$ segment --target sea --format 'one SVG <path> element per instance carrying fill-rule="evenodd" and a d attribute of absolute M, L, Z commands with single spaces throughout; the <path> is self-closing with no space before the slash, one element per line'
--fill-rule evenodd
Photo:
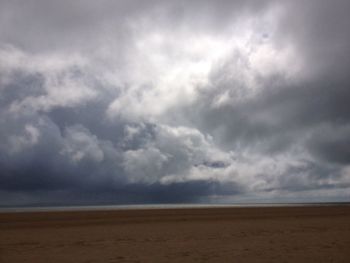
<path fill-rule="evenodd" d="M 350 206 L 350 202 L 322 202 L 320 203 L 246 203 L 224 204 L 144 204 L 122 205 L 90 205 L 68 206 L 37 206 L 15 207 L 0 207 L 0 213 L 15 212 L 38 212 L 61 211 L 100 211 L 123 210 L 131 210 L 166 209 L 179 209 L 222 208 L 257 207 L 304 207 L 327 206 Z"/>

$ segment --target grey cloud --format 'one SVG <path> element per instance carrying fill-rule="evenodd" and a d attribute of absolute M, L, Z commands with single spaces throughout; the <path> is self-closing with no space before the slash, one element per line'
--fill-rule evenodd
<path fill-rule="evenodd" d="M 292 41 L 298 46 L 299 50 L 310 63 L 310 72 L 316 69 L 329 76 L 335 75 L 346 76 L 346 69 L 345 65 L 349 65 L 349 56 L 345 55 L 349 52 L 349 45 L 350 35 L 347 29 L 350 24 L 348 17 L 348 13 L 350 6 L 348 1 L 338 0 L 331 2 L 322 0 L 320 1 L 308 1 L 308 4 L 301 1 L 288 1 L 287 16 L 280 25 L 280 39 L 284 41 Z"/>
<path fill-rule="evenodd" d="M 116 1 L 104 0 L 97 3 L 93 1 L 52 1 L 34 0 L 23 2 L 2 0 L 1 5 L 1 41 L 6 44 L 14 45 L 24 50 L 36 53 L 58 51 L 63 49 L 67 50 L 91 52 L 95 51 L 96 45 L 100 47 L 113 46 L 116 54 L 121 58 L 134 38 L 134 33 L 130 29 L 135 21 L 141 26 L 150 26 L 154 28 L 164 29 L 181 27 L 186 29 L 204 32 L 209 30 L 213 32 L 225 30 L 227 25 L 247 14 L 260 12 L 268 8 L 274 1 L 258 1 L 254 0 L 246 1 L 233 1 L 221 0 L 214 3 L 210 1 L 165 1 L 153 0 L 146 3 L 140 0 L 124 1 Z"/>
<path fill-rule="evenodd" d="M 283 81 L 277 82 L 277 84 L 267 82 L 265 90 L 261 91 L 255 96 L 246 100 L 230 105 L 225 105 L 215 108 L 211 108 L 213 98 L 212 94 L 205 94 L 198 103 L 199 111 L 199 116 L 196 115 L 192 117 L 194 121 L 200 121 L 200 126 L 209 130 L 213 133 L 217 132 L 223 134 L 217 138 L 223 139 L 225 144 L 232 142 L 231 147 L 236 142 L 249 144 L 262 142 L 264 139 L 274 149 L 274 142 L 280 142 L 283 144 L 293 144 L 296 140 L 300 141 L 300 135 L 307 137 L 310 129 L 316 129 L 323 124 L 336 125 L 338 128 L 348 123 L 350 115 L 347 105 L 347 100 L 350 96 L 346 84 L 338 81 L 329 79 L 327 80 L 318 79 L 317 81 L 293 84 Z M 234 89 L 234 83 L 227 83 L 227 89 Z M 284 139 L 279 140 L 279 136 Z"/>
<path fill-rule="evenodd" d="M 287 170 L 285 174 L 281 176 L 279 182 L 278 187 L 287 191 L 300 191 L 320 189 L 330 189 L 345 188 L 345 189 L 349 187 L 349 182 L 342 177 L 340 167 L 336 165 L 323 164 L 319 162 L 312 161 L 312 162 L 306 161 L 299 165 L 290 166 Z"/>
<path fill-rule="evenodd" d="M 330 127 L 323 127 L 316 131 L 311 137 L 307 143 L 308 148 L 312 154 L 319 158 L 323 161 L 341 164 L 345 165 L 350 163 L 350 142 L 349 138 L 350 132 L 349 126 L 335 126 Z"/>
<path fill-rule="evenodd" d="M 332 200 L 344 199 L 344 193 L 349 187 L 349 97 L 349 20 L 347 16 L 350 7 L 347 1 L 260 1 L 107 1 L 50 1 L 32 0 L 24 3 L 17 1 L 0 1 L 0 191 L 1 205 L 22 204 L 74 204 L 189 202 L 210 202 L 214 200 L 232 200 L 244 196 L 273 198 L 277 202 L 287 192 L 293 199 L 293 193 L 315 199 L 332 190 Z"/>
<path fill-rule="evenodd" d="M 1 28 L 3 42 L 9 44 L 13 44 L 19 47 L 30 51 L 39 52 L 72 47 L 77 48 L 80 46 L 85 47 L 89 47 L 89 40 L 94 39 L 94 43 L 98 42 L 100 37 L 110 33 L 124 37 L 123 28 L 126 19 L 141 8 L 142 10 L 142 1 L 119 2 L 105 1 L 97 3 L 93 1 L 79 1 L 75 2 L 67 1 L 48 1 L 34 0 L 24 3 L 17 1 L 2 1 L 1 15 L 4 21 Z"/>

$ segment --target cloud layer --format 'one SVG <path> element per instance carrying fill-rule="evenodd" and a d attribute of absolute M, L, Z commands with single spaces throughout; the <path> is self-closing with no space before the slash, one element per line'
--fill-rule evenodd
<path fill-rule="evenodd" d="M 53 204 L 147 203 L 190 202 L 325 201 L 348 201 L 350 188 L 350 81 L 348 71 L 350 64 L 349 1 L 281 1 L 141 1 L 49 1 L 33 0 L 24 2 L 2 0 L 0 7 L 0 205 Z"/>

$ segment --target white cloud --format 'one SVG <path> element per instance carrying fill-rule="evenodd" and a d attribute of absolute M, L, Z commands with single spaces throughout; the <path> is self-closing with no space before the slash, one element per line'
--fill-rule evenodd
<path fill-rule="evenodd" d="M 229 87 L 230 92 L 219 93 L 216 106 L 231 102 L 242 96 L 255 95 L 260 86 L 261 79 L 270 77 L 274 75 L 282 75 L 288 78 L 294 78 L 301 72 L 303 64 L 292 43 L 285 45 L 275 43 L 274 34 L 279 17 L 276 13 L 281 12 L 275 8 L 259 15 L 254 18 L 244 18 L 229 28 L 216 33 L 210 32 L 196 32 L 180 28 L 173 29 L 159 28 L 154 29 L 153 24 L 148 22 L 133 21 L 134 39 L 129 51 L 124 69 L 128 74 L 124 76 L 126 84 L 121 93 L 108 108 L 108 115 L 112 118 L 116 116 L 140 120 L 149 118 L 157 119 L 172 108 L 190 104 L 197 99 L 202 90 L 210 88 L 215 89 L 225 83 L 236 83 L 236 86 Z"/>
<path fill-rule="evenodd" d="M 124 153 L 124 161 L 123 165 L 128 175 L 128 181 L 135 183 L 153 183 L 157 182 L 162 175 L 163 170 L 165 165 L 168 160 L 168 156 L 160 152 L 160 150 L 151 146 L 136 150 L 129 150 Z"/>
<path fill-rule="evenodd" d="M 36 88 L 42 91 L 38 94 L 29 96 L 19 99 L 14 100 L 9 108 L 9 112 L 20 114 L 30 111 L 34 112 L 39 111 L 49 111 L 56 107 L 72 107 L 95 98 L 99 94 L 93 85 L 93 76 L 87 74 L 87 60 L 76 54 L 61 53 L 45 55 L 28 54 L 20 50 L 13 47 L 0 48 L 0 58 L 1 82 L 4 87 L 8 84 L 14 81 L 16 77 L 15 73 L 20 72 L 23 74 L 35 76 L 44 79 L 42 83 L 36 83 Z"/>
<path fill-rule="evenodd" d="M 61 150 L 61 154 L 66 155 L 70 157 L 72 161 L 77 163 L 85 159 L 96 162 L 101 162 L 104 158 L 104 153 L 100 145 L 98 138 L 94 135 L 90 133 L 87 129 L 82 126 L 77 125 L 77 126 L 68 127 L 64 133 L 64 140 L 63 149 Z"/>
<path fill-rule="evenodd" d="M 26 124 L 28 125 L 25 125 L 23 133 L 20 135 L 12 135 L 9 137 L 10 147 L 10 152 L 13 153 L 18 153 L 22 151 L 27 148 L 29 148 L 33 146 L 38 143 L 40 135 L 40 131 L 37 128 L 30 124 Z"/>

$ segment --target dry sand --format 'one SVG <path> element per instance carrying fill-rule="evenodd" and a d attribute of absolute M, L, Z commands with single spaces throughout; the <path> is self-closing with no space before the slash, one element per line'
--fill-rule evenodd
<path fill-rule="evenodd" d="M 350 262 L 350 206 L 326 206 L 322 207 L 244 208 L 172 209 L 104 211 L 0 213 L 0 263 L 49 262 L 72 262 L 76 263 L 85 262 L 239 262 L 309 262 Z"/>

